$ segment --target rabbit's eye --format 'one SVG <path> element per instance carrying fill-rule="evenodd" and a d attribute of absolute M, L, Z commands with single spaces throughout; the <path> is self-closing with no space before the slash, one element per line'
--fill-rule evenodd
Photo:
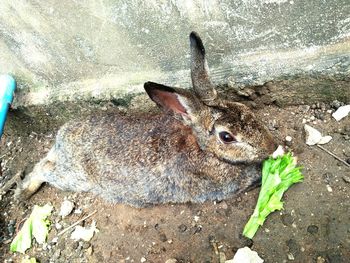
<path fill-rule="evenodd" d="M 224 143 L 231 143 L 236 141 L 235 137 L 230 134 L 230 133 L 223 131 L 219 133 L 220 140 Z"/>

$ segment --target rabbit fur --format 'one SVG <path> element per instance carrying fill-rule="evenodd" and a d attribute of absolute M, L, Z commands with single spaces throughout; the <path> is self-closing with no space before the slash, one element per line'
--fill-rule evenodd
<path fill-rule="evenodd" d="M 203 43 L 197 33 L 190 33 L 192 90 L 174 88 L 150 82 L 144 84 L 145 89 L 150 98 L 163 110 L 163 114 L 151 115 L 124 116 L 115 114 L 97 114 L 81 120 L 76 120 L 66 123 L 58 132 L 54 145 L 45 158 L 40 161 L 16 189 L 16 198 L 26 199 L 36 192 L 42 183 L 46 182 L 60 189 L 78 192 L 90 192 L 114 203 L 123 203 L 137 207 L 144 207 L 151 204 L 168 203 L 201 202 L 208 200 L 222 200 L 241 192 L 259 182 L 261 171 L 261 161 L 275 150 L 275 143 L 270 133 L 255 117 L 248 107 L 242 104 L 219 99 L 209 76 Z"/>

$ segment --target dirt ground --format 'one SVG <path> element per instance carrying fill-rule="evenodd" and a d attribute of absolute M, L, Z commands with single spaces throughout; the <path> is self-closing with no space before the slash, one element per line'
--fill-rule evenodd
<path fill-rule="evenodd" d="M 13 191 L 3 196 L 0 205 L 0 257 L 3 262 L 20 262 L 24 255 L 9 252 L 9 245 L 19 226 L 30 213 L 35 204 L 42 205 L 50 202 L 55 209 L 50 219 L 52 223 L 47 245 L 35 245 L 25 253 L 34 257 L 41 262 L 163 262 L 174 258 L 179 262 L 222 262 L 223 257 L 231 260 L 237 249 L 246 246 L 251 247 L 267 262 L 330 262 L 334 263 L 350 262 L 350 169 L 334 158 L 317 147 L 311 147 L 304 144 L 303 120 L 324 133 L 332 136 L 334 140 L 323 146 L 345 160 L 350 159 L 350 117 L 338 122 L 331 118 L 331 105 L 318 104 L 281 108 L 274 106 L 267 106 L 257 111 L 274 135 L 282 141 L 287 136 L 292 136 L 292 141 L 287 143 L 298 158 L 299 164 L 303 166 L 304 182 L 293 186 L 284 196 L 284 211 L 272 213 L 252 241 L 241 236 L 243 228 L 254 208 L 259 192 L 258 188 L 234 198 L 219 202 L 209 202 L 202 204 L 180 204 L 158 205 L 150 208 L 138 209 L 123 205 L 112 205 L 95 196 L 60 191 L 46 185 L 25 204 L 19 205 L 13 204 Z M 30 133 L 19 138 L 6 133 L 2 138 L 0 151 L 2 172 L 0 179 L 0 186 L 18 172 L 29 173 L 36 162 L 47 153 L 53 142 L 55 130 L 42 134 Z M 53 242 L 58 232 L 95 210 L 98 212 L 81 224 L 89 226 L 94 219 L 99 230 L 89 242 L 77 242 L 70 239 L 71 230 L 59 237 L 57 242 Z M 65 198 L 75 203 L 75 209 L 71 215 L 61 218 L 58 214 L 61 204 Z"/>

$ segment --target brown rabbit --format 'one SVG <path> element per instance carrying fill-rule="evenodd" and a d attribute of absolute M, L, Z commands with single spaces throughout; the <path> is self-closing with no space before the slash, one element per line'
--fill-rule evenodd
<path fill-rule="evenodd" d="M 151 204 L 165 203 L 202 202 L 208 200 L 221 200 L 243 191 L 260 180 L 261 160 L 274 150 L 275 143 L 268 131 L 254 116 L 247 106 L 238 103 L 220 100 L 217 96 L 214 86 L 210 81 L 203 43 L 196 32 L 192 32 L 190 36 L 191 50 L 191 72 L 193 91 L 169 87 L 151 82 L 144 83 L 144 88 L 149 96 L 166 114 L 151 116 L 132 116 L 128 117 L 110 114 L 92 116 L 84 120 L 69 122 L 59 130 L 55 144 L 46 157 L 40 161 L 17 189 L 16 196 L 26 198 L 33 194 L 44 181 L 60 189 L 81 192 L 91 192 L 112 202 L 125 203 L 139 208 Z"/>

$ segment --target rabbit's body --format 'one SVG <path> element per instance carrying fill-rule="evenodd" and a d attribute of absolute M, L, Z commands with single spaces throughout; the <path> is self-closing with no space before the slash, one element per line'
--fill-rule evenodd
<path fill-rule="evenodd" d="M 23 183 L 18 189 L 17 194 L 26 197 L 35 192 L 42 182 L 47 182 L 60 189 L 80 192 L 84 191 L 91 192 L 113 202 L 125 203 L 140 207 L 150 204 L 165 203 L 202 202 L 206 200 L 220 200 L 245 190 L 259 180 L 261 171 L 259 162 L 275 148 L 271 135 L 254 117 L 245 105 L 218 100 L 206 103 L 200 90 L 194 94 L 185 90 L 171 88 L 153 83 L 146 83 L 145 88 L 149 96 L 168 114 L 151 116 L 94 115 L 84 120 L 69 122 L 59 130 L 55 144 L 47 156 L 36 165 L 32 173 L 26 177 Z M 198 37 L 192 32 L 192 57 L 201 61 L 196 53 L 202 44 Z M 196 75 L 192 74 L 193 85 L 208 84 L 206 79 L 196 82 Z M 215 92 L 214 87 L 204 95 Z M 191 70 L 196 74 L 196 68 Z"/>

